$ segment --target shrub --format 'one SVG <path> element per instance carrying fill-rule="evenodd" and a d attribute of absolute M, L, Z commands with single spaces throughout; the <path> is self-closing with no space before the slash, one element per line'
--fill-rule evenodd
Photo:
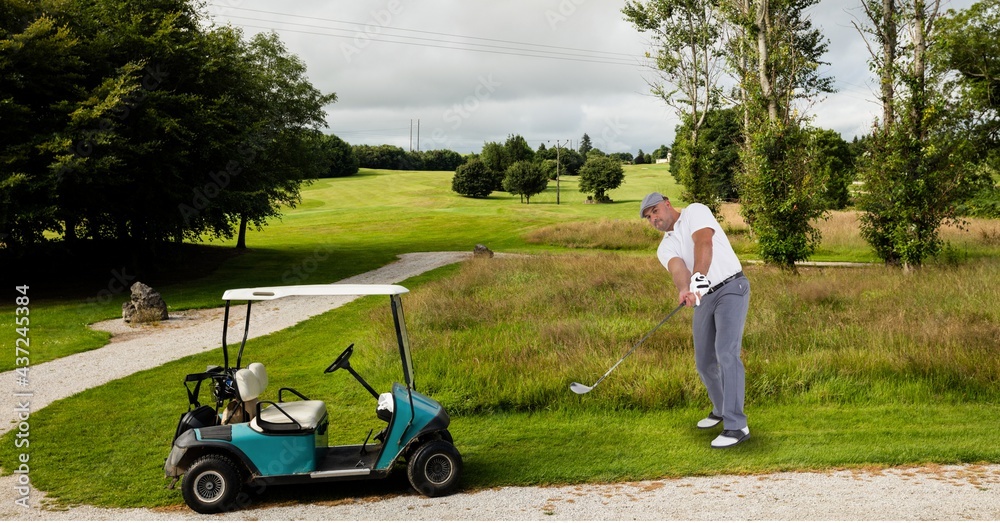
<path fill-rule="evenodd" d="M 452 181 L 452 190 L 457 193 L 466 197 L 481 198 L 487 197 L 493 190 L 494 184 L 492 174 L 482 161 L 478 159 L 472 159 L 457 168 Z"/>

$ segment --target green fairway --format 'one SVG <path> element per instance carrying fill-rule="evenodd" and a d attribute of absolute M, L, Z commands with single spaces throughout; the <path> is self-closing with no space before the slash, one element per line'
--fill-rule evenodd
<path fill-rule="evenodd" d="M 158 286 L 172 309 L 219 306 L 225 288 L 331 282 L 390 263 L 401 252 L 471 249 L 480 242 L 497 251 L 536 254 L 532 258 L 477 260 L 432 271 L 403 283 L 413 292 L 403 296 L 414 354 L 417 388 L 439 400 L 452 415 L 452 433 L 465 461 L 465 488 L 632 480 L 695 475 L 932 463 L 1000 462 L 1000 452 L 990 438 L 1000 429 L 1000 364 L 994 354 L 1000 335 L 997 287 L 978 283 L 1000 279 L 998 248 L 986 232 L 954 233 L 953 254 L 912 275 L 879 266 L 856 269 L 805 269 L 797 276 L 747 263 L 753 293 L 744 346 L 752 440 L 736 449 L 713 451 L 707 445 L 717 433 L 693 428 L 710 406 L 693 366 L 689 310 L 680 312 L 594 391 L 582 397 L 568 391 L 571 380 L 591 384 L 673 306 L 674 288 L 654 255 L 657 239 L 637 217 L 637 202 L 652 189 L 678 198 L 678 188 L 663 166 L 631 166 L 612 204 L 588 205 L 572 179 L 564 180 L 558 206 L 554 184 L 528 206 L 503 192 L 479 201 L 450 193 L 450 173 L 364 171 L 357 177 L 317 181 L 303 192 L 303 204 L 248 240 L 250 249 L 208 275 Z M 187 408 L 183 376 L 222 362 L 220 349 L 168 363 L 67 398 L 31 414 L 32 484 L 62 502 L 128 507 L 181 505 L 180 491 L 163 489 L 162 468 L 179 415 Z M 357 344 L 352 364 L 380 392 L 402 379 L 385 302 L 373 296 L 248 343 L 245 360 L 265 363 L 270 377 L 266 400 L 288 385 L 328 404 L 331 420 L 330 444 L 358 444 L 378 425 L 372 398 L 345 372 L 321 372 L 349 343 Z M 88 301 L 97 291 L 81 296 L 32 300 L 32 364 L 103 345 L 108 336 L 85 329 L 85 323 L 116 316 L 121 298 Z M 842 214 L 822 252 L 825 259 L 871 260 L 870 251 L 849 236 L 851 215 Z M 342 487 L 333 483 L 327 491 L 280 489 L 274 500 L 339 499 Z M 754 246 L 735 218 L 726 220 L 742 258 L 752 258 Z M 0 439 L 0 462 L 8 474 L 19 453 L 12 432 Z M 4 306 L 0 328 L 13 333 L 13 306 Z M 982 222 L 983 230 L 993 231 L 997 222 Z"/>

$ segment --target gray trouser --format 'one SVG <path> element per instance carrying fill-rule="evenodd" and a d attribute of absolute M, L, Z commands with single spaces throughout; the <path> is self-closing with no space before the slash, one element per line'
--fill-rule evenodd
<path fill-rule="evenodd" d="M 744 276 L 731 281 L 701 299 L 701 305 L 695 308 L 693 319 L 693 333 L 696 367 L 712 402 L 714 414 L 722 416 L 725 430 L 738 430 L 748 426 L 744 409 L 745 387 L 745 370 L 741 359 L 742 339 L 750 298 L 750 284 Z"/>

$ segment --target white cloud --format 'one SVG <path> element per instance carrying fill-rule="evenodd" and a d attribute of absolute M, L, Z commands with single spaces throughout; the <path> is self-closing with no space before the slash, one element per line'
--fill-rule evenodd
<path fill-rule="evenodd" d="M 358 2 L 345 0 L 298 0 L 279 4 L 266 0 L 213 0 L 208 9 L 218 23 L 232 22 L 250 35 L 267 27 L 278 31 L 289 50 L 306 62 L 312 83 L 325 92 L 336 92 L 339 101 L 328 108 L 329 128 L 350 143 L 391 144 L 409 148 L 411 119 L 416 148 L 416 120 L 420 119 L 420 149 L 449 148 L 464 153 L 478 150 L 485 141 L 503 141 L 508 134 L 521 134 L 535 147 L 544 140 L 578 140 L 585 133 L 605 152 L 649 150 L 672 142 L 678 117 L 663 102 L 649 95 L 645 79 L 651 72 L 637 65 L 646 45 L 646 37 L 636 31 L 620 14 L 621 3 L 601 0 L 524 0 L 447 2 L 443 0 Z M 839 92 L 826 96 L 811 108 L 816 125 L 838 131 L 847 139 L 866 132 L 878 111 L 868 65 L 868 50 L 850 21 L 859 14 L 854 2 L 823 0 L 810 11 L 813 22 L 830 40 L 826 74 L 834 76 Z M 973 0 L 954 0 L 950 7 L 967 7 Z M 528 57 L 541 52 L 560 59 Z M 600 61 L 625 62 L 630 65 L 595 64 Z"/>

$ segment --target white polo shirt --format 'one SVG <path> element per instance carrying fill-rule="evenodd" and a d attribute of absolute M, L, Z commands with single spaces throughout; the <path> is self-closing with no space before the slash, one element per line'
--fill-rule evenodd
<path fill-rule="evenodd" d="M 681 211 L 680 216 L 674 226 L 673 231 L 665 233 L 657 251 L 658 260 L 669 270 L 668 262 L 673 258 L 681 258 L 688 269 L 693 271 L 694 259 L 694 249 L 693 232 L 709 227 L 715 231 L 712 237 L 713 247 L 712 261 L 706 276 L 713 286 L 741 271 L 742 266 L 721 226 L 715 218 L 709 208 L 703 204 L 693 203 Z"/>

